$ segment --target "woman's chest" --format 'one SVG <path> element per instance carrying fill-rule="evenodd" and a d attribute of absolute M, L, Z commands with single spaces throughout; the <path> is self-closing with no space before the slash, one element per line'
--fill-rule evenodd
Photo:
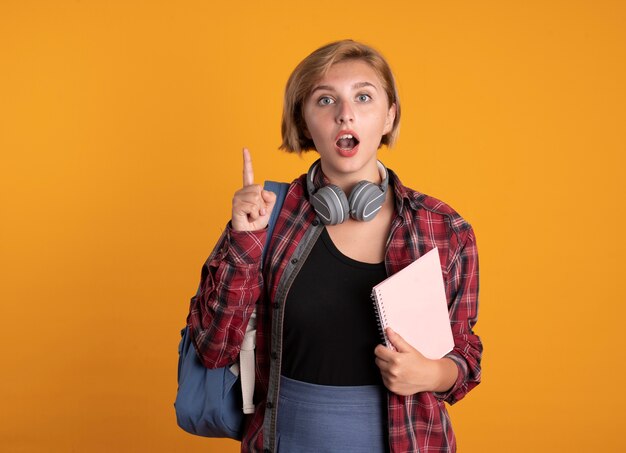
<path fill-rule="evenodd" d="M 345 223 L 326 227 L 330 237 L 334 244 L 341 253 L 357 261 L 368 263 L 379 263 L 385 260 L 385 248 L 389 234 L 389 224 L 384 222 L 368 223 L 354 221 L 350 221 Z"/>

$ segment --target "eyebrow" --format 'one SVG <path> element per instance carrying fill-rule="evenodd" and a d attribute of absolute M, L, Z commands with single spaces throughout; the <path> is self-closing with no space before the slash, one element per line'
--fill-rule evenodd
<path fill-rule="evenodd" d="M 377 89 L 375 85 L 369 82 L 363 81 L 365 82 L 361 82 L 355 83 L 352 87 L 353 89 L 357 89 L 365 87 L 371 87 L 375 89 L 377 92 Z M 332 91 L 335 89 L 331 86 L 327 85 L 317 85 L 311 92 L 311 96 L 315 91 L 320 90 L 327 90 Z"/>

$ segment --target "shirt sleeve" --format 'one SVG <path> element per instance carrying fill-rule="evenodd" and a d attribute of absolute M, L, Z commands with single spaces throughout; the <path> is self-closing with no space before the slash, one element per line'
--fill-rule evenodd
<path fill-rule="evenodd" d="M 458 377 L 453 386 L 447 392 L 435 392 L 434 396 L 449 403 L 453 404 L 461 399 L 473 388 L 481 382 L 481 359 L 483 347 L 479 337 L 473 333 L 473 328 L 477 321 L 479 280 L 478 259 L 475 236 L 472 228 L 468 227 L 460 236 L 460 246 L 459 251 L 452 259 L 452 263 L 448 272 L 448 279 L 449 309 L 452 331 L 455 345 L 452 351 L 445 356 L 454 361 L 458 368 Z"/>
<path fill-rule="evenodd" d="M 233 231 L 229 224 L 202 268 L 200 287 L 196 295 L 191 299 L 189 316 L 187 321 L 192 340 L 200 358 L 207 368 L 218 368 L 234 363 L 238 356 L 249 319 L 260 296 L 263 285 L 261 270 L 261 260 L 267 229 L 255 231 Z"/>

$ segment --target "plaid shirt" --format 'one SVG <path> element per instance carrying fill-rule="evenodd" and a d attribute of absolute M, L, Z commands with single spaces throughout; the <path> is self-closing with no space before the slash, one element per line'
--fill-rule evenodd
<path fill-rule="evenodd" d="M 223 367 L 236 361 L 250 315 L 257 302 L 257 328 L 255 413 L 246 418 L 246 427 L 242 447 L 243 452 L 271 451 L 275 449 L 276 412 L 282 338 L 277 338 L 282 330 L 282 305 L 292 281 L 309 251 L 319 234 L 305 236 L 306 230 L 322 228 L 306 196 L 306 175 L 302 176 L 291 184 L 269 245 L 268 258 L 261 273 L 261 256 L 265 240 L 266 231 L 236 232 L 227 227 L 202 270 L 200 292 L 192 298 L 188 322 L 194 343 L 205 365 L 210 368 Z M 405 187 L 391 170 L 390 181 L 395 193 L 396 214 L 393 219 L 385 256 L 385 264 L 389 275 L 397 272 L 433 248 L 438 247 L 444 280 L 455 347 L 447 356 L 458 366 L 458 378 L 450 390 L 444 393 L 424 392 L 405 397 L 388 392 L 389 443 L 391 452 L 456 452 L 456 441 L 444 402 L 455 404 L 480 382 L 481 341 L 472 331 L 477 320 L 478 298 L 478 261 L 475 237 L 471 226 L 443 202 Z M 310 243 L 302 247 L 303 237 Z"/>

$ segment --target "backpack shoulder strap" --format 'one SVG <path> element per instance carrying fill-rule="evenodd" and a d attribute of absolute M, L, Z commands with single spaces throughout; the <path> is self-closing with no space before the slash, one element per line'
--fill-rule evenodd
<path fill-rule="evenodd" d="M 267 237 L 263 253 L 263 263 L 265 260 L 268 246 L 270 241 L 280 212 L 288 191 L 291 184 L 272 181 L 266 181 L 264 185 L 264 189 L 276 193 L 276 202 L 271 214 L 268 226 Z"/>
<path fill-rule="evenodd" d="M 248 323 L 239 357 L 239 363 L 244 414 L 250 414 L 254 412 L 253 396 L 255 383 L 254 362 L 254 351 L 256 344 L 256 308 L 255 308 Z M 271 181 L 266 181 L 264 185 L 264 189 L 276 193 L 276 201 L 269 220 L 266 240 L 263 251 L 262 258 L 262 263 L 265 262 L 268 248 L 273 232 L 275 226 L 289 187 L 289 183 L 282 183 Z"/>

